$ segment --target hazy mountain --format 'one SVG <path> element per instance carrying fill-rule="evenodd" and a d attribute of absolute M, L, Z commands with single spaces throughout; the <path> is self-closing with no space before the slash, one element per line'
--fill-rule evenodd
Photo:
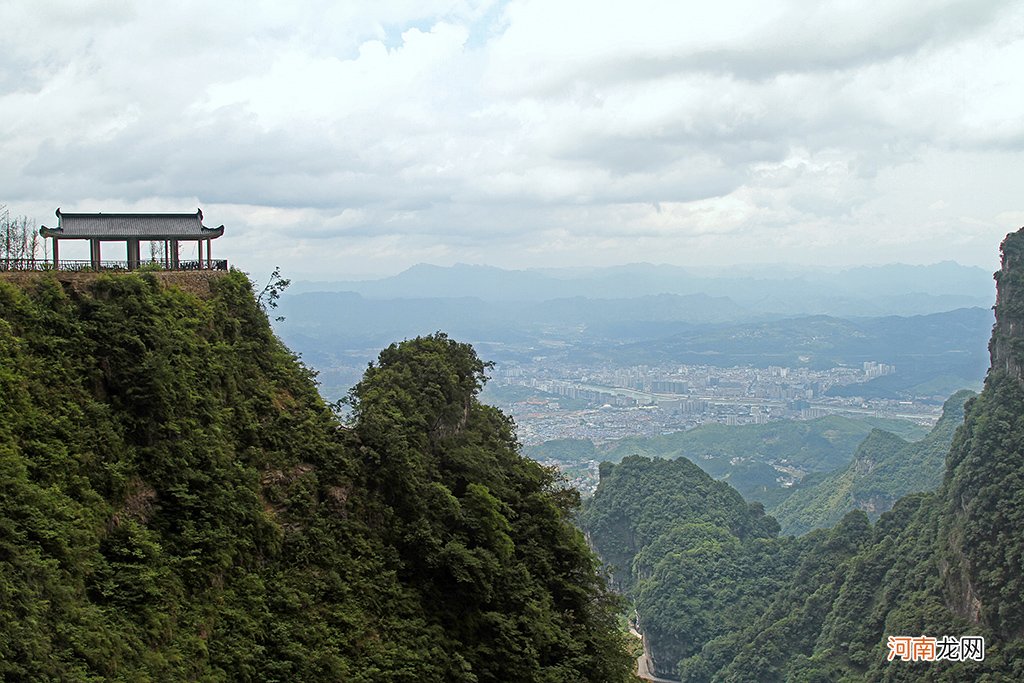
<path fill-rule="evenodd" d="M 572 341 L 584 339 L 612 341 L 650 339 L 672 334 L 699 324 L 735 320 L 747 314 L 728 298 L 703 295 L 654 295 L 628 299 L 593 299 L 581 297 L 540 301 L 508 301 L 488 302 L 479 297 L 373 299 L 351 292 L 309 292 L 282 297 L 279 311 L 286 319 L 277 327 L 285 340 L 309 340 L 298 344 L 300 352 L 312 339 L 323 345 L 344 346 L 378 345 L 443 329 L 474 342 L 500 341 L 512 344 L 547 338 Z"/>
<path fill-rule="evenodd" d="M 961 307 L 990 306 L 994 295 L 990 274 L 983 269 L 946 262 L 926 266 L 894 265 L 833 270 L 780 266 L 722 268 L 715 271 L 691 269 L 668 265 L 632 264 L 611 267 L 550 270 L 506 270 L 494 267 L 460 264 L 448 267 L 420 264 L 394 276 L 373 280 L 293 283 L 292 294 L 316 291 L 351 291 L 373 299 L 475 297 L 490 301 L 533 301 L 577 297 L 605 299 L 633 298 L 661 294 L 702 294 L 729 297 L 752 317 L 767 315 L 827 314 L 849 316 L 907 315 L 937 312 Z"/>
<path fill-rule="evenodd" d="M 957 389 L 975 387 L 980 383 L 987 365 L 986 343 L 993 321 L 991 310 L 972 308 L 919 316 L 846 319 L 827 316 L 798 317 L 754 323 L 710 325 L 694 325 L 679 333 L 665 338 L 618 344 L 582 344 L 571 351 L 574 361 L 592 363 L 670 365 L 674 363 L 703 364 L 722 366 L 740 365 L 827 368 L 842 365 L 856 366 L 872 360 L 896 365 L 896 374 L 846 388 L 835 388 L 830 393 L 871 396 L 898 397 L 913 395 L 936 397 L 940 401 Z"/>
<path fill-rule="evenodd" d="M 283 296 L 279 310 L 285 320 L 275 325 L 280 337 L 323 373 L 332 396 L 342 396 L 380 346 L 445 329 L 479 347 L 487 359 L 527 361 L 540 354 L 556 364 L 668 365 L 681 364 L 829 367 L 875 361 L 897 365 L 897 373 L 847 388 L 833 388 L 832 393 L 891 398 L 921 396 L 940 401 L 960 388 L 978 388 L 986 366 L 985 344 L 993 319 L 989 308 L 962 309 L 922 316 L 843 319 L 829 316 L 810 316 L 742 322 L 750 313 L 728 298 L 703 295 L 653 295 L 627 299 L 570 298 L 541 301 L 486 301 L 478 297 L 373 299 L 351 292 L 310 292 Z M 350 368 L 337 376 L 339 367 Z"/>

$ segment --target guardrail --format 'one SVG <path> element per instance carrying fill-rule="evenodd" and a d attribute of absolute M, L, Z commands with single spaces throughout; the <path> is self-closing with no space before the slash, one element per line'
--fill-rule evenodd
<path fill-rule="evenodd" d="M 127 261 L 100 261 L 98 269 L 94 268 L 93 262 L 88 260 L 60 260 L 55 268 L 53 261 L 37 259 L 6 259 L 0 258 L 0 272 L 7 271 L 55 271 L 70 272 L 105 271 L 153 270 L 174 271 L 228 270 L 228 261 L 224 259 L 206 260 L 181 260 L 176 267 L 167 267 L 162 261 L 148 261 L 140 262 L 136 268 L 132 269 Z"/>

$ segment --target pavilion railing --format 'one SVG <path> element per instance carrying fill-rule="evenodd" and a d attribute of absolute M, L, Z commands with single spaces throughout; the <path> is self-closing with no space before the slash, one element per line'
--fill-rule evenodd
<path fill-rule="evenodd" d="M 60 260 L 55 268 L 52 260 L 34 259 L 10 259 L 0 258 L 0 272 L 7 271 L 49 271 L 54 270 L 70 272 L 79 272 L 94 271 L 93 262 L 89 260 Z M 180 260 L 176 267 L 169 267 L 161 261 L 141 261 L 135 269 L 179 271 L 218 270 L 228 270 L 228 263 L 227 259 L 215 259 L 211 261 L 201 260 Z M 99 262 L 99 271 L 126 271 L 130 270 L 128 261 L 116 261 L 104 260 Z"/>

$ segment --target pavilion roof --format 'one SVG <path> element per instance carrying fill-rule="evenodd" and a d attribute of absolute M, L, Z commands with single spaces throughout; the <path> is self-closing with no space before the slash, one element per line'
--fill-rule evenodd
<path fill-rule="evenodd" d="M 169 239 L 192 240 L 217 238 L 223 234 L 224 226 L 209 228 L 203 225 L 201 209 L 191 213 L 63 213 L 57 208 L 58 224 L 57 228 L 41 227 L 40 234 L 45 237 L 55 237 L 61 239 L 99 239 L 122 240 L 132 238 L 147 240 L 164 240 Z"/>

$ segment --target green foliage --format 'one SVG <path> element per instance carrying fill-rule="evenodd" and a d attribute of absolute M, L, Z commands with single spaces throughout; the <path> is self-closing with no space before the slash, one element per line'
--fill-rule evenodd
<path fill-rule="evenodd" d="M 603 464 L 599 487 L 580 518 L 599 553 L 609 564 L 616 585 L 633 598 L 645 633 L 649 639 L 656 668 L 662 673 L 673 673 L 677 661 L 698 651 L 710 639 L 738 627 L 765 608 L 765 599 L 773 593 L 791 560 L 788 554 L 775 552 L 774 539 L 779 527 L 758 504 L 747 504 L 731 486 L 715 480 L 685 458 L 671 461 L 630 456 L 617 465 Z"/>
<path fill-rule="evenodd" d="M 971 403 L 969 416 L 957 437 L 948 459 L 940 540 L 949 558 L 949 567 L 944 577 L 948 594 L 959 612 L 972 616 L 1004 637 L 1024 636 L 1024 534 L 1024 468 L 1020 465 L 1024 450 L 1024 388 L 1020 379 L 997 370 L 989 374 L 984 392 Z"/>
<path fill-rule="evenodd" d="M 200 297 L 162 286 L 152 274 L 97 276 L 81 286 L 66 287 L 52 274 L 20 288 L 0 281 L 0 673 L 3 680 L 444 681 L 623 681 L 631 679 L 631 654 L 616 621 L 618 602 L 605 590 L 588 547 L 570 520 L 578 500 L 555 485 L 554 474 L 520 455 L 509 418 L 475 400 L 486 368 L 469 347 L 438 334 L 387 348 L 353 393 L 354 421 L 343 428 L 317 395 L 312 375 L 274 336 L 245 276 L 234 272 L 211 281 L 212 294 Z"/>
<path fill-rule="evenodd" d="M 524 452 L 532 458 L 538 461 L 554 460 L 564 462 L 577 462 L 598 459 L 600 456 L 592 441 L 586 439 L 562 438 L 546 441 L 537 445 L 524 447 Z"/>
<path fill-rule="evenodd" d="M 265 313 L 278 307 L 280 298 L 285 289 L 290 285 L 291 281 L 281 276 L 280 266 L 275 266 L 267 282 L 257 295 L 256 299 L 257 303 Z M 280 323 L 286 318 L 279 316 L 274 319 Z"/>
<path fill-rule="evenodd" d="M 876 426 L 883 426 L 872 420 L 862 420 L 836 416 L 829 416 L 807 421 L 777 421 L 762 425 L 747 425 L 732 427 L 719 424 L 707 424 L 692 430 L 650 438 L 621 439 L 612 451 L 602 454 L 605 459 L 614 462 L 629 454 L 669 458 L 683 456 L 693 460 L 708 461 L 706 468 L 713 476 L 719 476 L 719 472 L 710 470 L 711 462 L 741 456 L 767 461 L 786 458 L 795 466 L 812 471 L 829 471 L 848 463 L 858 443 Z M 894 429 L 900 424 L 888 419 L 884 427 Z"/>
<path fill-rule="evenodd" d="M 945 461 L 956 429 L 964 420 L 964 404 L 974 393 L 962 390 L 949 398 L 944 405 L 943 415 L 929 434 L 919 441 L 908 443 L 894 434 L 875 429 L 857 448 L 852 461 L 845 469 L 802 483 L 791 495 L 769 510 L 778 520 L 784 534 L 801 534 L 811 529 L 833 526 L 847 512 L 854 509 L 864 509 L 873 520 L 886 511 L 902 496 L 910 493 L 933 490 L 941 483 L 945 469 Z"/>
<path fill-rule="evenodd" d="M 459 652 L 479 680 L 623 680 L 632 666 L 623 636 L 602 626 L 613 622 L 617 601 L 603 588 L 592 553 L 569 518 L 580 502 L 575 492 L 560 490 L 554 473 L 519 454 L 511 421 L 495 409 L 481 404 L 474 398 L 485 380 L 485 365 L 471 348 L 440 333 L 391 346 L 383 351 L 351 394 L 359 456 L 372 476 L 366 483 L 383 504 L 372 512 L 381 519 L 381 532 L 398 551 L 401 577 L 421 585 L 424 611 L 449 629 L 448 651 Z"/>

